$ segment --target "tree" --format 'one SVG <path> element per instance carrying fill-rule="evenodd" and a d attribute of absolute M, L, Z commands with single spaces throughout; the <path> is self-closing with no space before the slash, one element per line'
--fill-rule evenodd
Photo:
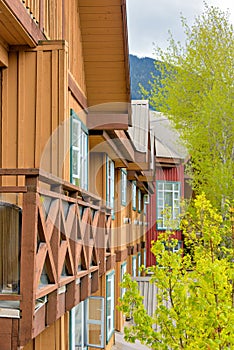
<path fill-rule="evenodd" d="M 156 283 L 158 290 L 156 308 L 154 316 L 150 317 L 144 308 L 142 298 L 139 294 L 136 282 L 131 280 L 130 274 L 125 276 L 122 286 L 127 289 L 120 301 L 119 308 L 127 316 L 133 317 L 133 325 L 125 329 L 125 337 L 127 341 L 134 342 L 136 338 L 151 348 L 160 350 L 167 349 L 213 349 L 234 349 L 234 281 L 233 244 L 228 248 L 221 243 L 224 236 L 232 237 L 232 227 L 233 213 L 230 205 L 226 205 L 226 213 L 225 220 L 202 194 L 195 199 L 193 209 L 187 212 L 182 221 L 186 245 L 191 253 L 172 252 L 172 248 L 177 244 L 170 231 L 161 235 L 158 241 L 153 244 L 152 250 L 157 260 L 157 265 L 147 269 L 152 275 L 151 282 Z"/>
<path fill-rule="evenodd" d="M 234 93 L 234 66 L 233 62 L 234 56 L 234 41 L 233 28 L 228 19 L 228 15 L 215 7 L 208 7 L 205 3 L 205 10 L 202 15 L 196 18 L 193 26 L 189 27 L 185 19 L 181 18 L 186 40 L 184 46 L 170 37 L 168 48 L 164 51 L 156 47 L 155 51 L 156 59 L 155 64 L 156 72 L 160 71 L 160 75 L 155 76 L 149 92 L 142 87 L 142 92 L 154 108 L 168 116 L 174 126 L 178 130 L 191 158 L 189 172 L 192 178 L 192 186 L 196 193 L 204 192 L 216 207 L 222 208 L 226 199 L 232 200 L 234 193 Z"/>

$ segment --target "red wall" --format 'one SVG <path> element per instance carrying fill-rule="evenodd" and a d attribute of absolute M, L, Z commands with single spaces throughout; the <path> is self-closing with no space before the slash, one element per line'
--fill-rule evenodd
<path fill-rule="evenodd" d="M 157 231 L 156 226 L 156 185 L 155 187 L 155 193 L 150 196 L 150 203 L 147 209 L 147 216 L 148 228 L 146 236 L 146 245 L 147 257 L 146 262 L 147 266 L 153 266 L 156 262 L 155 256 L 151 253 L 151 242 L 157 240 L 158 235 L 163 231 Z M 168 168 L 156 167 L 156 180 L 169 181 L 177 181 L 181 182 L 181 197 L 184 197 L 184 165 L 179 165 L 178 167 Z M 181 241 L 182 237 L 181 231 L 177 231 L 175 237 L 177 239 Z"/>

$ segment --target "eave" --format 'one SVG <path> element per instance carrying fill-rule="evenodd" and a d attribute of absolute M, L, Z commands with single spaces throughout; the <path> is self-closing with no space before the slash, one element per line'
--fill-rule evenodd
<path fill-rule="evenodd" d="M 88 107 L 95 106 L 105 103 L 125 102 L 125 106 L 122 106 L 118 113 L 128 113 L 128 105 L 130 102 L 130 79 L 128 55 L 127 23 L 126 10 L 126 4 L 125 0 L 79 0 L 79 7 L 83 48 L 83 53 L 87 92 Z"/>
<path fill-rule="evenodd" d="M 126 130 L 128 129 L 129 117 L 128 113 L 89 113 L 87 119 L 87 126 L 89 130 Z"/>
<path fill-rule="evenodd" d="M 181 164 L 182 164 L 183 160 L 179 158 L 170 158 L 160 157 L 156 157 L 155 160 L 156 164 L 156 168 L 157 166 L 160 167 L 175 167 Z"/>

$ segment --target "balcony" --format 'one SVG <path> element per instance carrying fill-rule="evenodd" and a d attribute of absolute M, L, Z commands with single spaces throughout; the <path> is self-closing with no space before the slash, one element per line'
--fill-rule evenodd
<path fill-rule="evenodd" d="M 37 335 L 48 325 L 53 323 L 67 311 L 90 295 L 98 290 L 99 276 L 114 266 L 115 256 L 110 253 L 111 215 L 111 209 L 104 206 L 100 198 L 69 183 L 37 169 L 0 169 L 1 184 L 8 184 L 0 187 L 2 198 L 0 205 L 0 299 L 0 324 L 4 327 L 4 323 L 11 324 L 12 336 L 15 340 L 17 333 L 18 345 L 22 346 Z M 0 345 L 1 343 L 1 328 L 0 330 Z"/>

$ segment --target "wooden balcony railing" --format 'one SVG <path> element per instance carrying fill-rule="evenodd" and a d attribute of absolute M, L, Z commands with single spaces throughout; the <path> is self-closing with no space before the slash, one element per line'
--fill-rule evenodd
<path fill-rule="evenodd" d="M 40 19 L 40 9 L 42 10 L 41 6 L 43 2 L 42 0 L 21 0 L 22 4 L 23 3 L 27 10 L 30 14 L 33 19 L 38 23 L 39 23 Z"/>
<path fill-rule="evenodd" d="M 19 283 L 17 287 L 7 292 L 4 289 L 0 290 L 0 303 L 6 302 L 19 302 L 20 317 L 18 321 L 19 337 L 19 345 L 23 345 L 42 331 L 45 327 L 53 322 L 79 302 L 98 290 L 99 276 L 112 266 L 113 257 L 107 247 L 110 247 L 111 219 L 111 209 L 103 206 L 100 198 L 71 184 L 46 173 L 42 173 L 37 169 L 0 169 L 0 175 L 3 183 L 18 183 L 20 186 L 0 186 L 0 192 L 5 196 L 4 203 L 10 194 L 17 194 L 14 199 L 13 207 L 21 208 L 22 216 L 22 226 L 20 233 L 19 271 L 14 274 L 19 277 Z M 13 253 L 11 263 L 14 263 L 13 258 L 18 259 Z M 5 220 L 9 220 L 9 215 L 5 215 Z M 19 232 L 17 225 L 15 236 Z M 4 235 L 3 230 L 0 235 Z M 10 255 L 7 260 L 11 260 Z"/>

